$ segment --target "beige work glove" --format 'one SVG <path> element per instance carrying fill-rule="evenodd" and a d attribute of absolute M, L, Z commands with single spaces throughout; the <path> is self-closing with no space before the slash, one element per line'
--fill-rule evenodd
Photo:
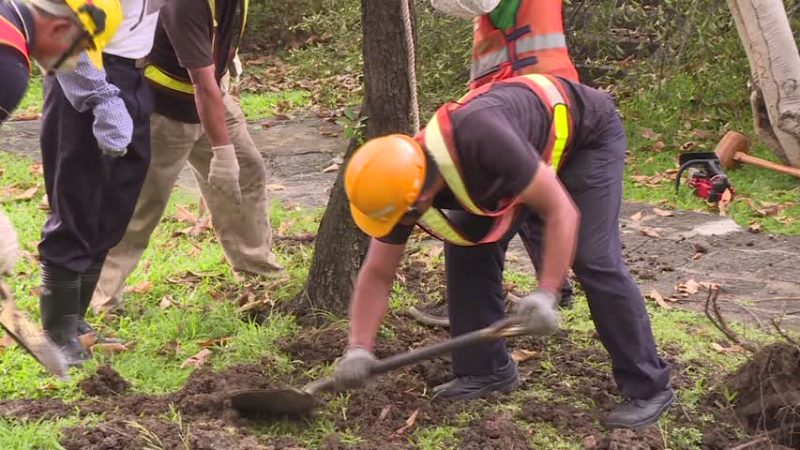
<path fill-rule="evenodd" d="M 0 275 L 10 274 L 19 259 L 19 252 L 16 233 L 9 219 L 0 211 Z"/>
<path fill-rule="evenodd" d="M 213 157 L 210 164 L 208 182 L 211 187 L 224 195 L 229 197 L 234 200 L 237 205 L 241 203 L 241 193 L 239 183 L 239 165 L 236 156 L 234 146 L 231 144 L 220 146 L 212 147 Z"/>

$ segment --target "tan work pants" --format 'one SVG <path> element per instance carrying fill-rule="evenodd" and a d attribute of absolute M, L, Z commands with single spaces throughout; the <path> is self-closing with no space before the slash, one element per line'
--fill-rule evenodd
<path fill-rule="evenodd" d="M 166 208 L 174 185 L 187 160 L 191 165 L 195 179 L 211 215 L 214 230 L 234 271 L 252 274 L 270 274 L 282 269 L 272 251 L 272 234 L 269 221 L 266 187 L 267 175 L 263 160 L 247 129 L 245 117 L 237 100 L 230 95 L 224 95 L 228 131 L 235 149 L 240 169 L 241 204 L 237 205 L 229 198 L 215 190 L 207 182 L 210 163 L 213 155 L 210 143 L 201 125 L 182 123 L 157 114 L 151 116 L 151 133 L 152 155 L 146 179 L 132 218 L 121 242 L 108 253 L 91 305 L 95 312 L 108 311 L 121 306 L 125 280 L 135 268 Z"/>

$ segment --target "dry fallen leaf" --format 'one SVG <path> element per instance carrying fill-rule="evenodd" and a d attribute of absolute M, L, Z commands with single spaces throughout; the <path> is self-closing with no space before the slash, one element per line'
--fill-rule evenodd
<path fill-rule="evenodd" d="M 1 338 L 0 339 L 0 349 L 4 349 L 11 346 L 11 345 L 16 344 L 15 343 L 14 339 L 9 336 L 11 335 L 6 334 Z"/>
<path fill-rule="evenodd" d="M 96 333 L 88 333 L 79 336 L 79 340 L 81 344 L 85 349 L 89 349 L 96 345 L 98 341 L 98 337 Z"/>
<path fill-rule="evenodd" d="M 760 209 L 755 210 L 756 215 L 760 217 L 766 217 L 773 216 L 781 212 L 787 206 L 778 204 L 770 204 L 770 205 Z"/>
<path fill-rule="evenodd" d="M 745 351 L 745 349 L 739 345 L 736 344 L 725 347 L 715 342 L 711 342 L 711 347 L 716 351 L 722 353 L 741 353 Z"/>
<path fill-rule="evenodd" d="M 282 191 L 286 189 L 286 187 L 280 184 L 269 184 L 268 186 L 267 184 L 267 189 L 272 192 L 278 191 Z"/>
<path fill-rule="evenodd" d="M 691 295 L 695 294 L 700 290 L 701 284 L 697 282 L 693 278 L 684 283 L 678 284 L 675 289 L 679 292 L 684 293 Z"/>
<path fill-rule="evenodd" d="M 340 166 L 341 165 L 334 163 L 327 167 L 322 170 L 323 173 L 327 173 L 339 171 L 338 170 Z"/>
<path fill-rule="evenodd" d="M 395 431 L 395 435 L 401 434 L 413 427 L 415 424 L 420 411 L 419 409 L 416 409 L 409 417 L 406 421 L 405 425 L 399 429 Z"/>
<path fill-rule="evenodd" d="M 649 297 L 655 301 L 661 307 L 668 310 L 673 308 L 664 300 L 664 299 L 662 295 L 656 290 L 652 289 L 649 295 Z"/>
<path fill-rule="evenodd" d="M 39 188 L 39 186 L 34 186 L 13 197 L 14 200 L 23 201 L 32 199 L 36 194 Z"/>
<path fill-rule="evenodd" d="M 666 144 L 662 141 L 657 141 L 651 146 L 653 151 L 656 152 L 660 152 L 666 148 Z"/>
<path fill-rule="evenodd" d="M 717 137 L 718 133 L 714 131 L 704 130 L 700 129 L 696 129 L 691 132 L 691 137 L 697 139 L 712 139 Z"/>
<path fill-rule="evenodd" d="M 595 436 L 591 435 L 587 435 L 587 436 L 583 438 L 583 449 L 586 450 L 593 450 L 597 448 L 597 440 Z"/>
<path fill-rule="evenodd" d="M 196 224 L 198 220 L 196 216 L 185 208 L 180 206 L 175 207 L 177 210 L 176 217 L 178 221 L 187 223 L 191 225 Z"/>
<path fill-rule="evenodd" d="M 43 168 L 42 164 L 38 163 L 34 163 L 29 166 L 30 172 L 33 175 L 38 176 L 42 176 L 43 174 Z"/>
<path fill-rule="evenodd" d="M 747 230 L 752 233 L 760 233 L 763 226 L 759 223 L 754 221 L 749 224 Z"/>
<path fill-rule="evenodd" d="M 536 356 L 538 352 L 530 350 L 520 349 L 516 349 L 511 354 L 513 361 L 519 363 L 527 361 L 531 359 Z"/>
<path fill-rule="evenodd" d="M 640 222 L 643 216 L 643 212 L 642 211 L 638 211 L 630 217 L 631 221 L 636 222 Z"/>
<path fill-rule="evenodd" d="M 657 133 L 653 130 L 649 128 L 640 128 L 640 132 L 642 137 L 649 140 L 653 141 L 660 140 L 662 136 L 662 135 Z"/>
<path fill-rule="evenodd" d="M 130 343 L 126 344 L 116 343 L 99 343 L 91 346 L 91 350 L 94 354 L 95 352 L 116 354 L 124 352 L 130 350 Z"/>
<path fill-rule="evenodd" d="M 181 364 L 181 368 L 193 367 L 198 368 L 202 367 L 207 361 L 213 352 L 207 348 L 204 348 L 196 354 L 188 358 Z"/>
<path fill-rule="evenodd" d="M 163 297 L 159 303 L 159 308 L 163 310 L 169 308 L 176 305 L 175 304 L 175 303 L 172 296 L 171 295 L 167 295 Z"/>
<path fill-rule="evenodd" d="M 125 288 L 125 292 L 132 293 L 145 293 L 150 291 L 153 285 L 149 281 L 145 281 L 136 285 L 127 287 Z"/>
<path fill-rule="evenodd" d="M 217 347 L 222 347 L 226 346 L 231 343 L 235 338 L 231 336 L 227 336 L 229 337 L 225 337 L 213 339 L 206 340 L 199 342 L 200 346 L 204 348 Z"/>
<path fill-rule="evenodd" d="M 669 217 L 674 216 L 674 212 L 672 211 L 665 210 L 658 208 L 653 208 L 653 212 L 658 216 L 663 217 Z"/>
<path fill-rule="evenodd" d="M 161 355 L 171 357 L 175 357 L 179 353 L 181 349 L 179 341 L 171 341 L 166 343 L 159 349 L 157 353 Z"/>
<path fill-rule="evenodd" d="M 660 238 L 660 234 L 654 229 L 650 227 L 641 227 L 640 232 L 644 235 L 653 238 Z"/>
<path fill-rule="evenodd" d="M 392 405 L 386 405 L 382 410 L 379 416 L 378 420 L 383 421 L 381 420 L 385 420 L 392 408 Z"/>

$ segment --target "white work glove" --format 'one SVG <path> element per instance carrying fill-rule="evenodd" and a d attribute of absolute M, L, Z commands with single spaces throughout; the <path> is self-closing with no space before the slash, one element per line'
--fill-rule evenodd
<path fill-rule="evenodd" d="M 241 203 L 241 193 L 239 183 L 239 165 L 236 156 L 234 146 L 231 144 L 220 146 L 212 147 L 213 157 L 210 164 L 208 182 L 212 188 L 233 199 L 237 205 Z"/>
<path fill-rule="evenodd" d="M 371 376 L 371 370 L 377 360 L 373 354 L 369 350 L 359 347 L 353 347 L 348 349 L 342 357 L 337 362 L 334 369 L 333 378 L 338 389 L 352 389 L 364 387 Z"/>
<path fill-rule="evenodd" d="M 431 3 L 434 8 L 446 14 L 465 19 L 471 19 L 491 12 L 497 7 L 501 0 L 431 0 Z"/>
<path fill-rule="evenodd" d="M 560 328 L 561 322 L 560 314 L 558 310 L 558 298 L 554 293 L 538 288 L 535 292 L 521 299 L 516 306 L 515 314 L 520 320 L 521 324 L 529 334 L 543 336 L 551 334 Z"/>
<path fill-rule="evenodd" d="M 16 233 L 9 219 L 0 211 L 0 275 L 6 274 L 10 274 L 19 259 L 19 252 Z"/>

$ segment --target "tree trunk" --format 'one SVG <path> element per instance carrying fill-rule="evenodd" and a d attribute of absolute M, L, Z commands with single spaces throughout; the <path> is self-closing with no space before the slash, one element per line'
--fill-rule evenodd
<path fill-rule="evenodd" d="M 795 167 L 800 167 L 800 57 L 782 0 L 728 0 L 728 5 L 731 11 L 750 63 L 752 82 L 751 104 L 753 109 L 755 128 L 759 136 L 783 161 Z"/>
<path fill-rule="evenodd" d="M 416 105 L 411 87 L 416 85 L 413 69 L 409 65 L 406 24 L 403 20 L 402 2 L 408 2 L 412 25 L 414 15 L 413 0 L 362 0 L 363 53 L 364 69 L 364 103 L 361 114 L 367 118 L 365 135 L 367 139 L 396 132 L 413 133 L 415 126 Z M 350 156 L 360 143 L 353 140 L 345 156 L 345 162 L 334 185 L 329 202 L 318 231 L 313 259 L 304 291 L 295 308 L 302 314 L 308 315 L 315 323 L 319 323 L 326 313 L 342 316 L 346 315 L 354 284 L 369 242 L 368 237 L 359 230 L 352 220 L 343 182 L 344 169 Z"/>

